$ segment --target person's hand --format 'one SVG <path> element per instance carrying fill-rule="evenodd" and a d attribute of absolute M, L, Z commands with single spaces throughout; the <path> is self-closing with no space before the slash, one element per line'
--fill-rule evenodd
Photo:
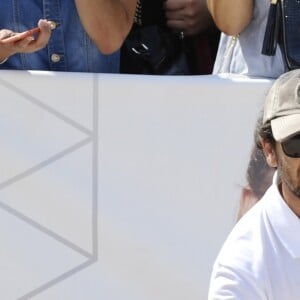
<path fill-rule="evenodd" d="M 34 30 L 31 35 L 26 34 L 22 33 L 17 33 L 7 29 L 0 30 L 0 62 L 17 53 L 29 53 L 37 51 L 45 47 L 50 39 L 51 33 L 51 23 L 45 20 L 40 20 L 38 23 L 38 30 Z M 37 32 L 36 36 L 33 32 Z"/>
<path fill-rule="evenodd" d="M 207 4 L 206 0 L 165 0 L 165 9 L 167 21 L 167 26 L 178 32 L 182 32 L 186 35 L 195 35 L 205 30 L 213 24 L 211 17 L 208 11 Z"/>

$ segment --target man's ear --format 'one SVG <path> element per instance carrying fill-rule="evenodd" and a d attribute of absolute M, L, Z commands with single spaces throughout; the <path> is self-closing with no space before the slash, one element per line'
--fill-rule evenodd
<path fill-rule="evenodd" d="M 262 147 L 263 147 L 263 151 L 267 162 L 270 167 L 276 168 L 277 166 L 277 158 L 274 147 L 268 142 L 262 139 L 260 139 Z"/>

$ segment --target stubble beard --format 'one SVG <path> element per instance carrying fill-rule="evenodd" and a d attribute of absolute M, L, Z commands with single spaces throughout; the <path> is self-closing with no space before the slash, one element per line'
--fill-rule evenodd
<path fill-rule="evenodd" d="M 278 175 L 282 182 L 286 185 L 290 192 L 300 200 L 300 176 L 299 172 L 297 172 L 297 176 L 294 180 L 292 177 L 292 175 L 289 168 L 286 165 L 281 159 L 279 159 L 278 164 Z"/>

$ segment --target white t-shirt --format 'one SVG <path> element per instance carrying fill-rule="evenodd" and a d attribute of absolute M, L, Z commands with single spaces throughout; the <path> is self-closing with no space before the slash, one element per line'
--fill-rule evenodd
<path fill-rule="evenodd" d="M 223 33 L 221 35 L 219 46 L 213 72 L 214 74 L 223 73 L 234 73 L 257 77 L 261 77 L 276 78 L 285 72 L 284 62 L 281 54 L 280 47 L 277 46 L 276 56 L 270 56 L 262 55 L 261 53 L 268 13 L 270 4 L 270 0 L 254 0 L 254 6 L 253 17 L 250 23 L 244 31 L 240 34 L 238 38 L 234 38 Z"/>
<path fill-rule="evenodd" d="M 209 293 L 209 300 L 233 299 L 244 300 L 258 300 L 262 299 L 271 300 L 300 300 L 300 220 L 287 205 L 280 195 L 277 184 L 277 171 L 273 179 L 273 183 L 261 200 L 237 223 L 225 242 L 214 264 L 211 279 Z"/>

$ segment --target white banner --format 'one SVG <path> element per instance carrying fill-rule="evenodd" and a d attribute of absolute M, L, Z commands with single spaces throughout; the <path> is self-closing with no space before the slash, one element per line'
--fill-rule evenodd
<path fill-rule="evenodd" d="M 206 299 L 211 267 L 221 245 L 235 222 L 241 188 L 245 181 L 245 172 L 253 140 L 254 125 L 271 82 L 264 79 L 251 79 L 237 76 L 224 78 L 214 76 L 168 77 L 39 72 L 0 71 L 1 104 L 0 109 L 0 239 L 0 298 L 5 300 L 18 299 L 80 300 L 84 299 L 127 300 Z"/>

